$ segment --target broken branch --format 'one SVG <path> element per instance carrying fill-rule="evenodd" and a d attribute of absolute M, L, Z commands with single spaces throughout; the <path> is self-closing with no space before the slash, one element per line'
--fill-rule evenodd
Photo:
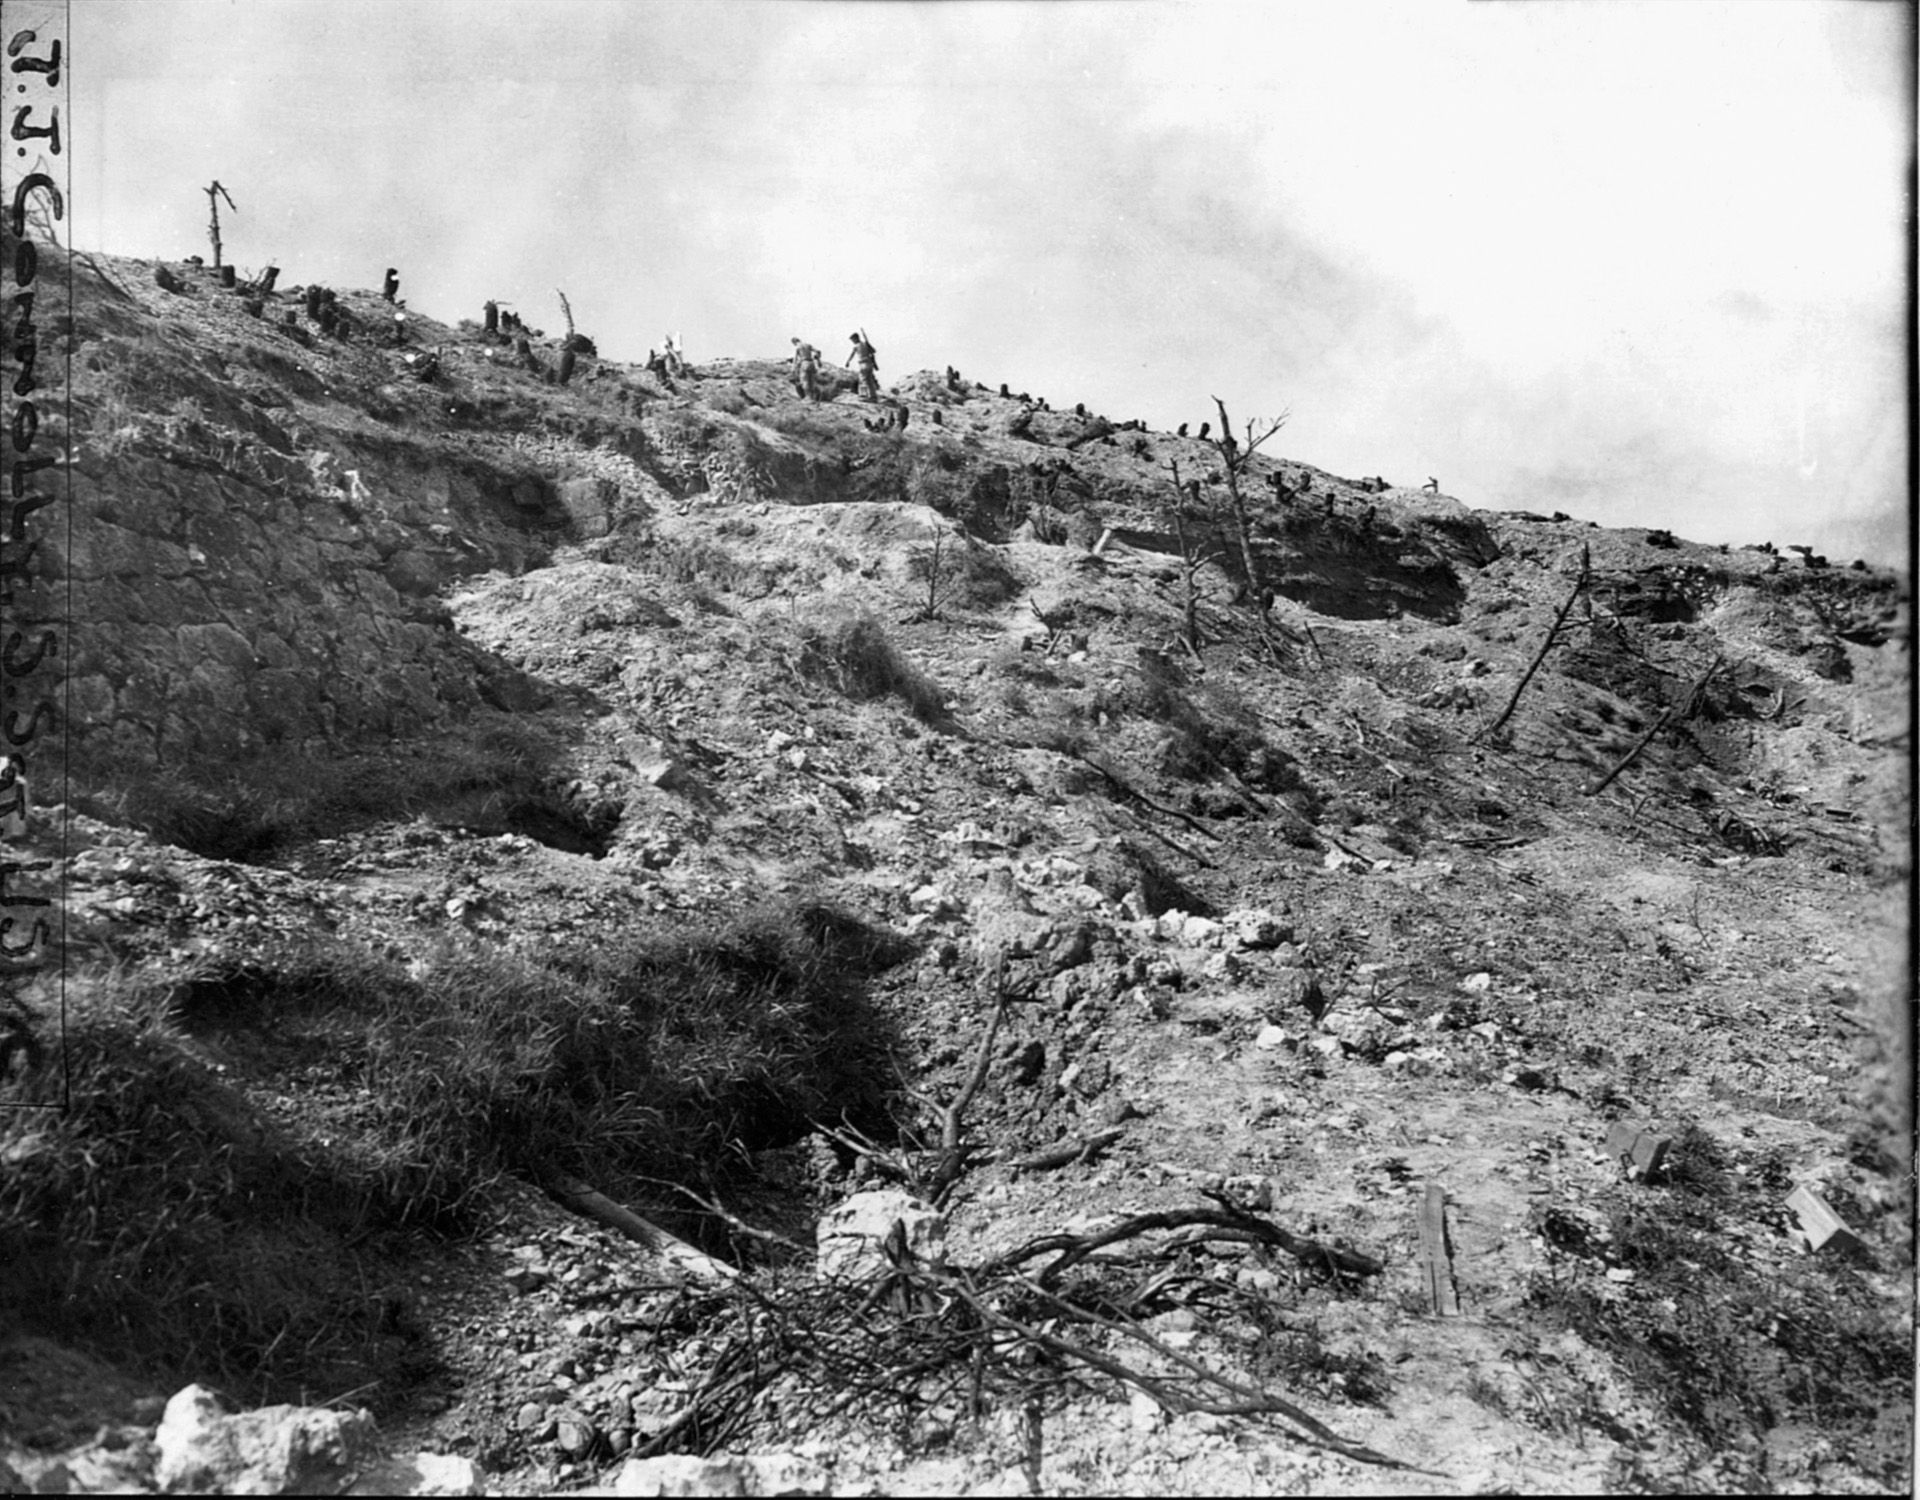
<path fill-rule="evenodd" d="M 1569 595 L 1556 614 L 1536 654 L 1516 685 L 1508 702 L 1492 725 L 1483 732 L 1482 737 L 1490 738 L 1503 727 L 1516 709 L 1521 696 L 1548 654 L 1564 621 L 1576 601 L 1588 586 L 1590 572 L 1590 548 L 1583 543 L 1581 570 Z"/>
<path fill-rule="evenodd" d="M 1596 784 L 1584 789 L 1584 795 L 1593 796 L 1601 792 L 1636 759 L 1657 734 L 1672 720 L 1692 712 L 1708 682 L 1720 666 L 1720 658 L 1716 658 L 1678 708 L 1670 706 L 1663 710 L 1654 723 Z"/>

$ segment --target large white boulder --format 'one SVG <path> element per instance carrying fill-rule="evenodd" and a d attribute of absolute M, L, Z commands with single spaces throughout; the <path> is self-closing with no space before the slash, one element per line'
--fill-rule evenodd
<path fill-rule="evenodd" d="M 171 1397 L 154 1438 L 158 1454 L 155 1477 L 163 1491 L 258 1495 L 340 1493 L 374 1460 L 375 1424 L 366 1411 L 343 1412 L 283 1405 L 228 1416 L 213 1391 L 192 1384 Z"/>
<path fill-rule="evenodd" d="M 946 1224 L 942 1214 L 904 1191 L 889 1189 L 856 1193 L 825 1213 L 817 1225 L 818 1269 L 822 1275 L 862 1280 L 885 1272 L 891 1267 L 883 1247 L 896 1222 L 904 1227 L 907 1250 L 916 1261 L 935 1264 L 944 1261 Z"/>

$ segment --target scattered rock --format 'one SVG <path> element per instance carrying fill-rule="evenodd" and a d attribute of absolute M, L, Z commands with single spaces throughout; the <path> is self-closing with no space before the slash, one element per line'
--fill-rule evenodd
<path fill-rule="evenodd" d="M 796 1454 L 776 1453 L 756 1455 L 699 1457 L 691 1455 L 668 1455 L 626 1461 L 607 1487 L 576 1492 L 587 1495 L 669 1497 L 823 1496 L 831 1493 L 827 1476 L 820 1466 Z"/>
<path fill-rule="evenodd" d="M 371 1414 L 281 1405 L 228 1416 L 213 1391 L 192 1384 L 171 1398 L 154 1438 L 158 1452 L 155 1480 L 163 1490 L 209 1493 L 338 1493 L 373 1457 L 375 1430 Z"/>
<path fill-rule="evenodd" d="M 384 1460 L 362 1474 L 346 1492 L 350 1496 L 479 1496 L 486 1492 L 484 1475 L 478 1465 L 463 1455 L 416 1453 Z"/>

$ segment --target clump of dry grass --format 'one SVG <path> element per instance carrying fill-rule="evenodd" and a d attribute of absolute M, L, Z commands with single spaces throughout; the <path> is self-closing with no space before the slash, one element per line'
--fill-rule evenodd
<path fill-rule="evenodd" d="M 581 1176 L 614 1195 L 641 1196 L 653 1180 L 702 1184 L 748 1152 L 799 1138 L 817 1117 L 885 1134 L 888 1031 L 863 1002 L 865 977 L 902 956 L 895 941 L 821 907 L 787 905 L 528 959 L 461 940 L 409 963 L 339 939 L 306 941 L 169 980 L 106 976 L 72 987 L 66 1035 L 72 1107 L 0 1111 L 0 1317 L 257 1400 L 310 1399 L 374 1383 L 373 1405 L 400 1396 L 428 1358 L 398 1304 L 379 1293 L 421 1230 L 457 1235 L 480 1223 L 502 1174 Z M 9 1102 L 56 1104 L 63 1081 L 49 1066 L 9 1087 Z"/>
<path fill-rule="evenodd" d="M 945 699 L 938 686 L 898 651 L 877 619 L 867 610 L 842 610 L 802 624 L 798 668 L 807 675 L 827 680 L 849 697 L 863 700 L 895 695 L 905 702 L 912 713 L 924 722 L 937 722 L 945 713 Z"/>

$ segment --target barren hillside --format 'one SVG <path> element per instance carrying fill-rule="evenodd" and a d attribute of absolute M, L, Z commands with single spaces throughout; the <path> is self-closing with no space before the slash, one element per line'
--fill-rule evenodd
<path fill-rule="evenodd" d="M 26 1487 L 158 1486 L 160 1402 L 191 1380 L 231 1400 L 371 1410 L 380 1451 L 455 1454 L 495 1493 L 705 1482 L 708 1493 L 1907 1491 L 1912 1451 L 1910 579 L 1786 549 L 1701 547 L 1674 533 L 1606 530 L 1559 513 L 1552 494 L 1504 514 L 1287 455 L 1287 430 L 1193 395 L 1189 437 L 968 370 L 906 374 L 870 403 L 838 377 L 810 402 L 783 359 L 706 359 L 677 374 L 410 312 L 403 346 L 377 293 L 225 290 L 206 268 L 79 256 L 69 335 L 79 436 L 72 538 L 47 543 L 73 593 L 71 775 L 62 809 L 39 780 L 24 849 L 66 876 L 65 981 L 15 986 L 7 1096 L 72 1108 L 0 1113 L 1 1477 Z M 877 1283 L 823 1275 L 814 1253 L 822 1215 L 884 1189 L 935 1207 Z M 782 1454 L 663 1480 L 645 1458 Z"/>

